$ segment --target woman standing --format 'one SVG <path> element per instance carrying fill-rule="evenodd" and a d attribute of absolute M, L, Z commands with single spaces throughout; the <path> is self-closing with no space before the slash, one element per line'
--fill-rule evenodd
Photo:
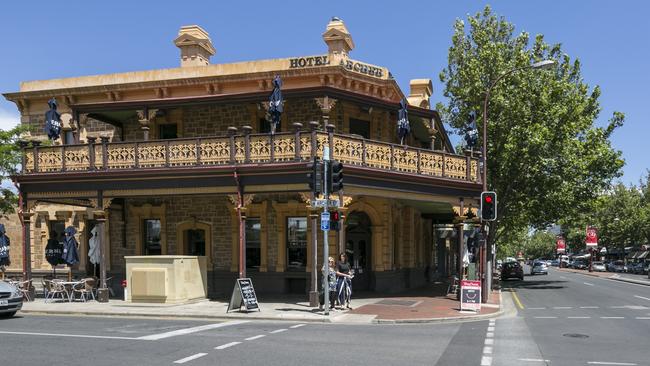
<path fill-rule="evenodd" d="M 337 279 L 337 285 L 338 301 L 340 306 L 344 306 L 348 309 L 352 309 L 350 306 L 351 295 L 352 291 L 351 284 L 351 278 L 352 278 L 350 265 L 347 261 L 347 256 L 345 253 L 341 253 L 339 257 L 339 261 L 337 265 L 336 273 Z"/>

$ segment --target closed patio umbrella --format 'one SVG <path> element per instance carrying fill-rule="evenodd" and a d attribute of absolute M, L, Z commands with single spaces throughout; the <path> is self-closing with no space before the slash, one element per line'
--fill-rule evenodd
<path fill-rule="evenodd" d="M 53 276 L 56 277 L 56 266 L 64 263 L 62 256 L 63 256 L 63 246 L 56 238 L 57 235 L 56 232 L 52 232 L 50 238 L 47 243 L 45 250 L 45 254 L 46 260 L 53 268 Z"/>
<path fill-rule="evenodd" d="M 10 241 L 9 237 L 5 233 L 5 228 L 3 224 L 0 224 L 0 266 L 4 274 L 4 266 L 9 266 L 11 262 L 10 263 L 9 251 Z"/>
<path fill-rule="evenodd" d="M 269 103 L 269 112 L 271 119 L 271 133 L 274 134 L 276 130 L 279 126 L 281 118 L 281 114 L 283 113 L 283 103 L 281 90 L 282 82 L 280 76 L 276 75 L 273 81 L 273 90 L 270 96 Z"/>
<path fill-rule="evenodd" d="M 70 226 L 65 229 L 65 234 L 66 234 L 63 251 L 63 259 L 66 264 L 70 266 L 74 265 L 79 263 L 78 244 L 74 236 L 76 233 L 76 228 Z"/>
<path fill-rule="evenodd" d="M 410 132 L 410 125 L 408 117 L 407 104 L 406 98 L 400 101 L 400 108 L 398 112 L 397 131 L 398 136 L 400 140 L 400 144 L 404 145 L 404 140 Z"/>
<path fill-rule="evenodd" d="M 61 131 L 62 124 L 61 120 L 60 115 L 57 111 L 57 103 L 55 98 L 51 98 L 48 102 L 50 109 L 46 112 L 45 117 L 45 126 L 44 130 L 50 140 L 54 140 L 58 139 Z"/>
<path fill-rule="evenodd" d="M 89 260 L 94 266 L 93 270 L 93 274 L 97 273 L 96 272 L 96 265 L 100 263 L 101 255 L 99 245 L 99 240 L 97 226 L 95 226 L 91 231 L 91 236 L 89 239 L 89 249 L 88 254 Z"/>

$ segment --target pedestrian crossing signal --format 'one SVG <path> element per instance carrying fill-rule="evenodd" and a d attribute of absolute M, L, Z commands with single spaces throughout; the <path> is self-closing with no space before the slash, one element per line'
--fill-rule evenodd
<path fill-rule="evenodd" d="M 334 211 L 330 212 L 330 229 L 334 231 L 339 231 L 340 229 L 340 212 L 338 211 Z"/>

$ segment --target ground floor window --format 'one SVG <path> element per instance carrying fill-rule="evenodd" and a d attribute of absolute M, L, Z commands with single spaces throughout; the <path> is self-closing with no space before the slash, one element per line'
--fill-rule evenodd
<path fill-rule="evenodd" d="M 287 220 L 287 270 L 303 270 L 306 268 L 307 256 L 307 218 L 303 217 L 289 217 Z"/>
<path fill-rule="evenodd" d="M 161 223 L 159 219 L 145 219 L 143 223 L 144 229 L 144 255 L 161 255 Z"/>
<path fill-rule="evenodd" d="M 246 218 L 246 265 L 247 269 L 259 270 L 261 259 L 261 243 L 260 239 L 261 227 L 261 223 L 260 218 Z"/>
<path fill-rule="evenodd" d="M 65 238 L 64 229 L 65 231 L 65 222 L 63 221 L 49 221 L 49 228 L 50 238 L 57 240 L 59 243 L 63 243 Z"/>
<path fill-rule="evenodd" d="M 185 240 L 186 246 L 186 255 L 195 256 L 206 256 L 206 239 L 205 230 L 198 229 L 196 230 L 186 230 L 186 236 Z"/>

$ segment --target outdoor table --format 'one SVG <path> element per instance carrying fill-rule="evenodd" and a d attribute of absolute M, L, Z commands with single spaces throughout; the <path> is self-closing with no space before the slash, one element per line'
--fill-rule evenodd
<path fill-rule="evenodd" d="M 72 302 L 73 289 L 74 285 L 81 283 L 84 280 L 80 280 L 76 281 L 59 281 L 59 283 L 63 284 L 67 292 L 69 300 L 69 302 Z"/>

